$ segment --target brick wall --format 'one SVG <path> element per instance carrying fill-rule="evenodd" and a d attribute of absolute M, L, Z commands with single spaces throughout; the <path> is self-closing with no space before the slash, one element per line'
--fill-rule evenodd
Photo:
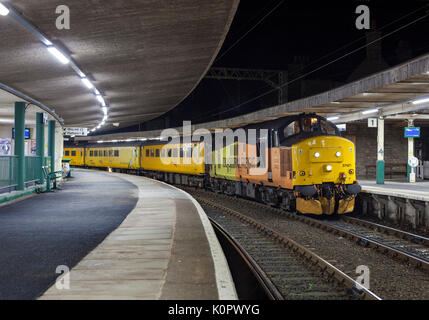
<path fill-rule="evenodd" d="M 366 122 L 364 123 L 359 123 L 347 124 L 347 130 L 343 132 L 343 136 L 355 142 L 356 152 L 356 168 L 358 177 L 365 178 L 366 170 L 365 165 L 375 165 L 377 160 L 377 128 L 369 128 Z M 384 159 L 386 163 L 406 163 L 407 161 L 408 143 L 406 138 L 404 138 L 404 129 L 405 125 L 401 127 L 394 125 L 385 123 L 385 150 Z M 375 178 L 375 170 L 371 169 L 369 172 L 369 178 Z"/>

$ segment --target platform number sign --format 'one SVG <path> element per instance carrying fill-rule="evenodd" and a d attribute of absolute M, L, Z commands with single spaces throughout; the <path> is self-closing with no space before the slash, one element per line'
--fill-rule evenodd
<path fill-rule="evenodd" d="M 377 118 L 368 118 L 368 127 L 377 127 Z"/>

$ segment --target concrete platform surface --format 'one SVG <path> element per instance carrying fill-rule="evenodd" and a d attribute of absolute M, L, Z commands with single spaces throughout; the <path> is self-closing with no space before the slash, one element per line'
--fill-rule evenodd
<path fill-rule="evenodd" d="M 429 181 L 420 181 L 413 183 L 394 181 L 385 181 L 385 184 L 378 184 L 374 181 L 368 180 L 358 180 L 362 187 L 362 191 L 365 192 L 383 195 L 386 195 L 411 199 L 416 200 L 425 201 L 429 201 Z"/>
<path fill-rule="evenodd" d="M 109 176 L 126 180 L 138 188 L 138 200 L 135 207 L 118 228 L 76 265 L 69 274 L 70 289 L 58 289 L 55 283 L 39 298 L 45 300 L 60 299 L 80 299 L 84 300 L 105 299 L 237 299 L 234 284 L 225 258 L 212 228 L 203 210 L 193 198 L 183 191 L 161 182 L 142 177 L 115 173 L 110 173 Z M 92 171 L 76 170 L 79 174 Z"/>
<path fill-rule="evenodd" d="M 103 172 L 89 172 L 75 171 L 75 178 L 68 181 L 61 186 L 63 190 L 54 192 L 35 195 L 22 200 L 4 204 L 0 206 L 0 299 L 35 299 L 52 285 L 60 274 L 56 273 L 57 267 L 62 265 L 72 268 L 109 235 L 112 231 L 116 229 L 137 203 L 138 190 L 135 185 L 117 176 L 109 175 Z"/>

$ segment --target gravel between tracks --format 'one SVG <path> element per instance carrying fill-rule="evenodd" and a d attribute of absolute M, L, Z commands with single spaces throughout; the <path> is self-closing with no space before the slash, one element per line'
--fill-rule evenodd
<path fill-rule="evenodd" d="M 222 205 L 247 215 L 261 222 L 277 231 L 282 232 L 294 240 L 308 248 L 353 278 L 358 276 L 355 271 L 357 266 L 362 265 L 368 266 L 370 271 L 370 290 L 383 299 L 408 299 L 425 300 L 429 299 L 429 274 L 419 270 L 412 266 L 389 257 L 370 248 L 365 248 L 339 236 L 334 235 L 282 215 L 276 214 L 268 208 L 265 210 L 254 205 L 249 201 L 238 201 L 231 197 L 199 190 L 185 189 L 195 196 L 200 196 L 208 200 L 221 201 Z"/>

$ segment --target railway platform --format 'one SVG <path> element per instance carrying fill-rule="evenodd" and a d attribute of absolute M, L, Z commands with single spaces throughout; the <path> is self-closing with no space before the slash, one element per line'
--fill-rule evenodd
<path fill-rule="evenodd" d="M 414 183 L 410 183 L 405 181 L 398 180 L 388 181 L 386 180 L 384 184 L 377 184 L 376 181 L 370 180 L 359 180 L 359 182 L 362 186 L 362 190 L 363 192 L 390 196 L 407 198 L 409 199 L 425 201 L 429 201 L 429 181 L 419 181 Z"/>
<path fill-rule="evenodd" d="M 402 223 L 410 225 L 413 229 L 422 229 L 429 230 L 429 181 L 420 181 L 412 183 L 399 180 L 387 181 L 383 184 L 378 184 L 374 181 L 368 180 L 358 180 L 362 187 L 362 191 L 359 196 L 362 202 L 362 210 L 364 214 L 371 212 L 381 220 L 387 219 L 397 223 Z"/>
<path fill-rule="evenodd" d="M 235 289 L 226 260 L 208 219 L 199 204 L 188 194 L 164 183 L 137 176 L 80 169 L 74 169 L 74 178 L 63 184 L 61 191 L 33 196 L 20 201 L 0 206 L 0 241 L 2 249 L 2 258 L 0 264 L 0 299 L 8 299 L 74 300 L 123 299 L 237 299 Z"/>

